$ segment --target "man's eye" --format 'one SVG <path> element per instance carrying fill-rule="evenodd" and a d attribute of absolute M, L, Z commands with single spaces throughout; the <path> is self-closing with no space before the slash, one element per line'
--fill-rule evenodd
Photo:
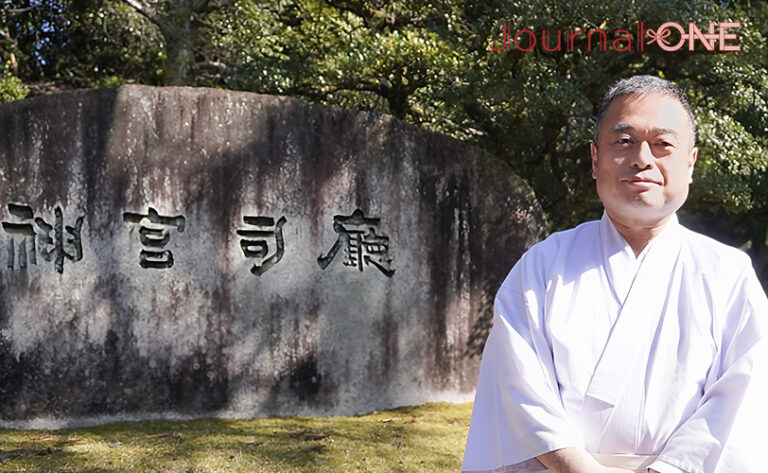
<path fill-rule="evenodd" d="M 658 142 L 657 144 L 664 147 L 668 147 L 673 146 L 670 142 L 661 140 L 663 141 Z"/>
<path fill-rule="evenodd" d="M 628 138 L 619 138 L 617 141 L 618 144 L 626 145 L 631 143 L 631 140 Z"/>

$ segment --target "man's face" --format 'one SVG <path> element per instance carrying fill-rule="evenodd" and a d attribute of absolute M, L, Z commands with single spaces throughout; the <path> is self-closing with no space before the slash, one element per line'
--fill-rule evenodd
<path fill-rule="evenodd" d="M 597 190 L 609 216 L 628 226 L 656 226 L 677 211 L 686 199 L 698 150 L 691 147 L 691 125 L 684 107 L 674 98 L 668 95 L 652 94 L 648 95 L 630 94 L 615 99 L 608 108 L 599 131 L 597 147 L 592 143 L 592 176 L 597 180 Z"/>

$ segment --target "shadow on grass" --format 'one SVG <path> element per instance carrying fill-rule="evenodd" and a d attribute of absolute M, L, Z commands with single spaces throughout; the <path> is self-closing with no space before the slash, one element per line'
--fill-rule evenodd
<path fill-rule="evenodd" d="M 247 420 L 212 419 L 189 421 L 151 421 L 109 424 L 101 426 L 53 431 L 0 431 L 0 463 L 0 471 L 69 472 L 146 472 L 155 471 L 189 473 L 220 471 L 235 472 L 280 471 L 354 471 L 423 472 L 458 471 L 471 407 L 447 405 L 420 406 L 351 417 L 322 418 L 308 417 L 255 419 Z M 23 450 L 17 456 L 8 452 Z"/>

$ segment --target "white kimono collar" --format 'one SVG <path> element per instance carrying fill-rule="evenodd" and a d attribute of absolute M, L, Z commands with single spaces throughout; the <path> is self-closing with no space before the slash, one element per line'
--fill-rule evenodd
<path fill-rule="evenodd" d="M 603 260 L 603 265 L 613 293 L 621 307 L 622 307 L 633 284 L 639 268 L 649 252 L 655 247 L 667 244 L 676 240 L 680 227 L 677 215 L 673 214 L 660 233 L 649 242 L 640 254 L 636 257 L 631 247 L 615 227 L 604 210 L 600 223 L 600 235 Z"/>

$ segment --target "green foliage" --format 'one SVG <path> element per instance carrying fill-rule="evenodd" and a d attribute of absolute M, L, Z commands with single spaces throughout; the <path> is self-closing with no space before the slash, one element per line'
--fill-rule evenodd
<path fill-rule="evenodd" d="M 158 472 L 178 473 L 235 472 L 252 473 L 369 471 L 374 472 L 454 472 L 459 470 L 471 413 L 471 404 L 454 405 L 441 403 L 399 409 L 351 417 L 321 418 L 306 417 L 240 420 L 216 419 L 185 421 L 152 421 L 110 424 L 96 427 L 52 431 L 0 430 L 0 471 L 91 472 Z"/>
<path fill-rule="evenodd" d="M 15 100 L 23 99 L 29 94 L 29 89 L 23 85 L 20 79 L 11 75 L 0 75 L 0 103 Z"/>
<path fill-rule="evenodd" d="M 764 179 L 763 175 L 768 167 L 767 143 L 765 137 L 755 137 L 745 129 L 743 124 L 729 115 L 711 109 L 700 113 L 699 138 L 702 142 L 700 152 L 704 156 L 698 163 L 697 170 L 696 201 L 700 204 L 720 205 L 726 211 L 732 213 L 740 213 L 764 204 L 765 197 L 756 193 Z"/>
<path fill-rule="evenodd" d="M 19 13 L 3 14 L 6 45 L 0 52 L 3 61 L 16 63 L 14 74 L 21 78 L 36 94 L 65 88 L 83 88 L 104 86 L 105 82 L 122 83 L 130 82 L 159 83 L 157 69 L 161 67 L 159 38 L 154 29 L 136 13 L 122 3 L 103 0 L 31 0 L 27 2 L 10 2 L 20 4 Z"/>

